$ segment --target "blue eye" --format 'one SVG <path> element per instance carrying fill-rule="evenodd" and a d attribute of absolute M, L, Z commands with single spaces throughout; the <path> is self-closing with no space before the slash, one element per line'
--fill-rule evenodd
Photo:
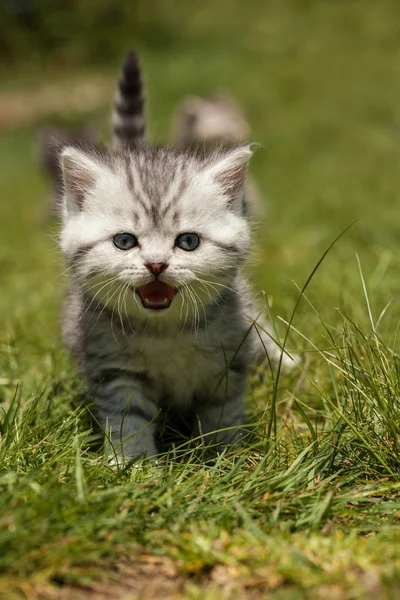
<path fill-rule="evenodd" d="M 137 246 L 138 246 L 138 241 L 136 237 L 132 234 L 128 233 L 118 233 L 113 238 L 113 242 L 116 247 L 121 250 L 129 250 Z"/>
<path fill-rule="evenodd" d="M 200 239 L 198 235 L 194 233 L 183 233 L 176 237 L 175 243 L 175 247 L 176 246 L 186 251 L 192 251 L 196 249 L 199 245 Z"/>

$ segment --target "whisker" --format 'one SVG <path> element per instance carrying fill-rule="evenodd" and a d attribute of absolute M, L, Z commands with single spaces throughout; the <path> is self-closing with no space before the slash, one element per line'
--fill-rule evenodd
<path fill-rule="evenodd" d="M 216 299 L 211 296 L 211 295 L 208 288 L 209 288 L 213 289 L 220 300 L 222 300 L 222 297 L 220 293 L 213 285 L 213 284 L 208 283 L 199 278 L 196 278 L 196 281 L 201 285 L 208 295 L 211 302 L 212 301 Z"/>
<path fill-rule="evenodd" d="M 207 330 L 207 316 L 205 308 L 203 303 L 200 297 L 195 290 L 191 286 L 191 290 L 195 297 L 196 297 L 202 308 L 203 314 L 204 316 L 205 326 L 206 332 Z M 200 316 L 199 314 L 199 319 L 198 328 L 200 328 Z"/>
<path fill-rule="evenodd" d="M 100 281 L 96 283 L 94 283 L 88 287 L 87 288 L 85 284 L 84 290 L 87 292 L 89 292 L 93 290 L 97 287 L 101 286 L 103 284 L 111 282 L 119 278 L 117 277 L 119 276 L 115 275 L 114 275 L 108 279 Z"/>
<path fill-rule="evenodd" d="M 123 332 L 123 336 L 126 337 L 125 328 L 124 326 L 122 313 L 120 309 L 120 303 L 122 299 L 122 294 L 125 288 L 126 284 L 127 283 L 123 283 L 120 288 L 120 290 L 117 301 L 117 310 L 119 317 L 120 322 L 122 331 Z"/>
<path fill-rule="evenodd" d="M 188 294 L 187 285 L 186 283 L 182 283 L 183 287 L 182 292 L 184 292 L 187 300 L 186 307 L 186 311 L 184 323 L 182 328 L 183 330 L 186 326 L 186 323 L 188 318 L 189 312 L 189 308 L 190 298 Z"/>
<path fill-rule="evenodd" d="M 191 299 L 193 305 L 194 313 L 193 330 L 196 335 L 198 330 L 200 318 L 199 320 L 199 314 L 196 300 L 189 285 L 187 285 L 187 289 L 188 295 Z"/>
<path fill-rule="evenodd" d="M 116 289 L 112 295 L 110 299 L 109 297 L 109 293 L 108 292 L 104 303 L 97 317 L 95 322 L 92 327 L 88 333 L 88 335 L 90 335 L 97 324 L 100 317 L 104 311 L 106 307 L 106 303 L 110 301 L 115 295 L 115 294 L 118 290 L 118 288 Z"/>
<path fill-rule="evenodd" d="M 211 286 L 216 286 L 221 287 L 228 290 L 234 292 L 235 294 L 239 294 L 237 290 L 226 285 L 218 282 L 211 282 L 203 278 L 196 277 L 198 278 L 195 278 Z"/>
<path fill-rule="evenodd" d="M 90 301 L 87 307 L 84 306 L 85 309 L 80 316 L 79 319 L 82 319 L 83 317 L 88 311 L 92 305 L 96 298 L 102 291 L 105 288 L 113 283 L 118 278 L 115 276 L 105 282 L 100 282 L 103 284 L 102 286 L 90 300 Z M 97 283 L 91 288 L 88 289 L 94 289 L 94 287 L 97 287 Z"/>
<path fill-rule="evenodd" d="M 113 302 L 112 312 L 111 313 L 110 320 L 110 324 L 111 330 L 114 340 L 118 346 L 119 344 L 114 332 L 114 326 L 113 328 L 114 322 L 114 314 L 116 307 L 119 313 L 117 304 L 121 290 L 121 286 L 122 285 L 118 286 L 113 294 L 110 299 L 107 299 L 107 302 L 111 302 L 117 293 L 117 302 Z"/>
<path fill-rule="evenodd" d="M 131 321 L 128 314 L 127 305 L 126 300 L 127 302 L 127 295 L 130 290 L 130 284 L 128 283 L 125 284 L 123 295 L 123 302 L 125 311 L 126 319 L 129 325 L 130 330 L 133 334 L 134 332 L 134 331 L 132 327 Z"/>

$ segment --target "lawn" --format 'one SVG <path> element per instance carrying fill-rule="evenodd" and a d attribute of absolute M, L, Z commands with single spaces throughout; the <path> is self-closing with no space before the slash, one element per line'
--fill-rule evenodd
<path fill-rule="evenodd" d="M 255 230 L 253 259 L 247 268 L 282 341 L 302 357 L 301 365 L 290 373 L 270 373 L 267 366 L 253 373 L 248 386 L 247 417 L 254 433 L 241 450 L 221 455 L 214 464 L 204 464 L 194 455 L 168 455 L 156 466 L 144 462 L 117 472 L 93 445 L 88 416 L 80 401 L 85 390 L 61 344 L 59 330 L 59 309 L 65 284 L 64 269 L 57 245 L 57 223 L 44 220 L 47 188 L 34 159 L 37 121 L 55 117 L 44 113 L 11 128 L 2 114 L 0 136 L 0 315 L 0 597 L 8 600 L 31 599 L 181 598 L 215 600 L 243 598 L 312 599 L 397 598 L 400 594 L 400 357 L 399 350 L 400 202 L 400 8 L 395 0 L 303 1 L 276 0 L 241 2 L 221 2 L 214 12 L 210 1 L 193 14 L 185 4 L 180 20 L 188 19 L 187 46 L 170 44 L 166 51 L 142 44 L 141 56 L 147 93 L 149 129 L 153 140 L 167 140 L 174 107 L 186 93 L 208 94 L 217 89 L 227 89 L 244 107 L 258 146 L 251 170 L 265 197 L 267 219 Z M 11 77 L 0 90 L 0 105 L 12 88 L 28 100 L 34 86 L 66 83 L 47 71 L 43 81 Z M 96 120 L 106 132 L 112 85 L 95 112 L 78 117 Z M 101 73 L 83 72 L 88 76 L 113 76 L 110 65 Z"/>

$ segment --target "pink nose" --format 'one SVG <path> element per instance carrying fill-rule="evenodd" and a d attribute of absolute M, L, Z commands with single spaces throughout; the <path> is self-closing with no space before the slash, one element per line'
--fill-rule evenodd
<path fill-rule="evenodd" d="M 163 271 L 167 269 L 168 265 L 165 263 L 150 263 L 152 264 L 147 264 L 145 265 L 148 270 L 155 276 L 158 277 Z"/>

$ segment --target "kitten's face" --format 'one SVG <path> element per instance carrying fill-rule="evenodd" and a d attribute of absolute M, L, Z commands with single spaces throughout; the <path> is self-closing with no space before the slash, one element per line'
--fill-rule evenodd
<path fill-rule="evenodd" d="M 249 226 L 240 211 L 243 182 L 248 160 L 251 154 L 249 147 L 243 147 L 201 163 L 193 157 L 174 154 L 166 150 L 147 150 L 107 159 L 86 155 L 75 149 L 66 149 L 63 154 L 63 166 L 66 188 L 61 243 L 63 251 L 72 263 L 73 271 L 90 294 L 123 315 L 134 313 L 144 318 L 179 320 L 198 318 L 205 305 L 221 296 L 246 255 L 249 244 Z"/>

